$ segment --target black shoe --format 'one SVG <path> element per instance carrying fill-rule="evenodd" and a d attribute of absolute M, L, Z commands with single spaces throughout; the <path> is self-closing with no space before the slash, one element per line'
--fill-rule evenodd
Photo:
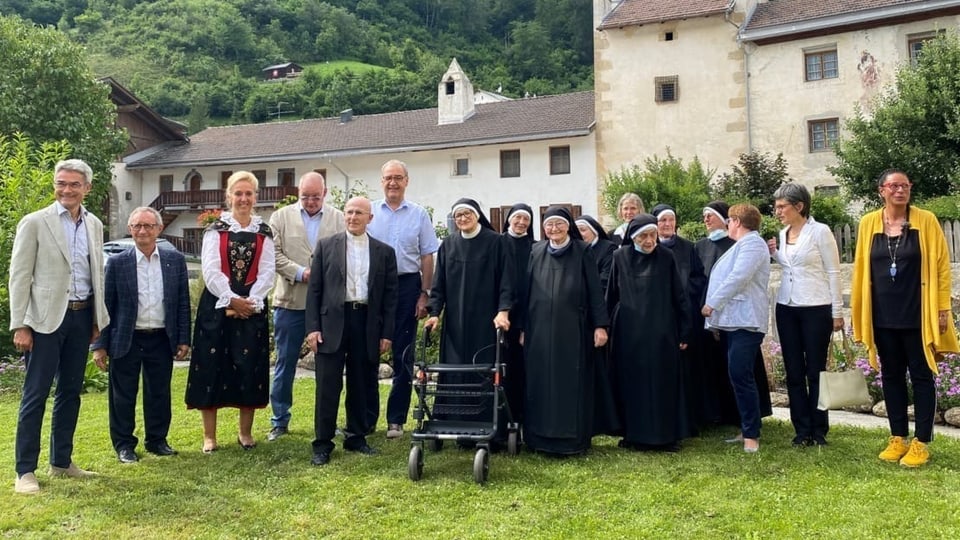
<path fill-rule="evenodd" d="M 326 451 L 315 451 L 311 461 L 312 465 L 317 466 L 322 466 L 328 464 L 330 460 L 330 452 Z"/>
<path fill-rule="evenodd" d="M 288 428 L 285 426 L 275 426 L 270 431 L 267 436 L 267 440 L 272 442 L 287 434 L 288 434 Z"/>
<path fill-rule="evenodd" d="M 117 451 L 118 458 L 121 463 L 128 464 L 135 463 L 139 461 L 138 456 L 132 448 L 123 448 Z"/>
<path fill-rule="evenodd" d="M 171 447 L 169 445 L 165 440 L 159 443 L 154 445 L 146 446 L 146 450 L 150 453 L 159 456 L 169 456 L 176 455 L 179 453 Z"/>
<path fill-rule="evenodd" d="M 246 451 L 252 450 L 256 447 L 256 443 L 255 442 L 248 444 L 244 444 L 240 438 L 239 436 L 237 440 L 237 441 L 240 446 Z"/>
<path fill-rule="evenodd" d="M 821 446 L 825 446 L 829 444 L 823 436 L 813 436 L 809 441 L 811 445 Z"/>
<path fill-rule="evenodd" d="M 792 446 L 796 448 L 802 448 L 810 446 L 814 443 L 812 441 L 809 437 L 801 436 L 795 436 L 792 441 Z"/>
<path fill-rule="evenodd" d="M 355 448 L 345 448 L 346 451 L 359 453 L 365 455 L 374 455 L 380 453 L 376 449 L 369 446 L 369 445 L 365 443 Z"/>

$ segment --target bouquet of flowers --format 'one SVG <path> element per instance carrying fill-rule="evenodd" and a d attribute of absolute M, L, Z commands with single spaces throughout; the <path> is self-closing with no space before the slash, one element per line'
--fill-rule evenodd
<path fill-rule="evenodd" d="M 221 209 L 210 209 L 212 210 L 207 210 L 199 214 L 197 218 L 197 223 L 202 227 L 206 227 L 215 222 L 219 220 L 221 215 L 222 211 Z"/>

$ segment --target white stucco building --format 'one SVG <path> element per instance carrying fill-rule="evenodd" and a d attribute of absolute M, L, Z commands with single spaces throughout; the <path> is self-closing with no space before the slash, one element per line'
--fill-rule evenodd
<path fill-rule="evenodd" d="M 120 224 L 135 206 L 152 205 L 164 215 L 167 236 L 183 251 L 197 253 L 199 233 L 196 217 L 203 210 L 221 206 L 225 179 L 236 170 L 249 170 L 260 178 L 259 213 L 269 215 L 275 202 L 295 193 L 298 178 L 307 171 L 318 170 L 327 178 L 328 187 L 348 191 L 362 182 L 371 198 L 381 197 L 380 166 L 390 158 L 407 162 L 410 176 L 407 198 L 435 209 L 434 222 L 443 223 L 452 203 L 460 197 L 473 197 L 487 210 L 492 222 L 497 220 L 500 208 L 519 202 L 529 203 L 536 211 L 554 203 L 569 204 L 586 214 L 597 212 L 597 187 L 594 132 L 594 101 L 592 92 L 475 104 L 473 86 L 455 59 L 438 84 L 438 108 L 372 115 L 357 115 L 347 112 L 335 118 L 209 128 L 190 137 L 190 141 L 170 142 L 127 157 L 115 169 L 115 185 L 120 201 L 116 208 Z"/>
<path fill-rule="evenodd" d="M 809 187 L 836 185 L 826 168 L 836 162 L 831 147 L 858 105 L 869 115 L 872 99 L 882 88 L 894 82 L 897 69 L 914 59 L 927 39 L 960 25 L 960 0 L 594 0 L 596 128 L 598 179 L 627 165 L 640 164 L 649 156 L 670 153 L 687 161 L 696 156 L 708 167 L 727 172 L 742 152 L 754 151 L 784 154 L 791 176 Z"/>

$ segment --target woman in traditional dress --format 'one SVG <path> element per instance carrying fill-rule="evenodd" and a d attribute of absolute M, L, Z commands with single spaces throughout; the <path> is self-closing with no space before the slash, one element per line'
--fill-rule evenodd
<path fill-rule="evenodd" d="M 530 256 L 528 297 L 523 336 L 526 358 L 527 391 L 525 412 L 524 441 L 532 450 L 559 455 L 581 454 L 589 449 L 593 432 L 595 388 L 595 357 L 598 349 L 606 344 L 609 321 L 600 286 L 596 262 L 587 250 L 569 212 L 564 207 L 550 207 L 544 215 L 543 224 L 547 240 L 534 245 Z"/>
<path fill-rule="evenodd" d="M 507 249 L 508 263 L 512 268 L 512 282 L 514 291 L 514 302 L 509 315 L 510 321 L 518 321 L 522 315 L 522 308 L 526 305 L 528 281 L 528 268 L 531 249 L 535 242 L 531 228 L 533 212 L 531 207 L 523 203 L 517 203 L 507 212 L 503 226 L 503 236 Z M 504 385 L 514 422 L 522 423 L 524 414 L 525 375 L 524 352 L 520 340 L 520 327 L 512 324 L 506 335 L 507 344 L 506 371 Z"/>
<path fill-rule="evenodd" d="M 840 263 L 836 241 L 830 228 L 810 216 L 811 196 L 802 184 L 788 183 L 779 187 L 774 194 L 776 215 L 785 227 L 779 232 L 779 247 L 776 239 L 768 240 L 771 254 L 781 267 L 781 281 L 776 300 L 776 321 L 785 370 L 791 421 L 795 430 L 792 444 L 797 447 L 828 444 L 825 438 L 829 429 L 828 412 L 818 410 L 820 372 L 826 369 L 828 348 L 832 331 L 843 329 Z"/>
<path fill-rule="evenodd" d="M 507 331 L 510 325 L 509 311 L 512 306 L 513 293 L 505 243 L 502 237 L 496 233 L 477 203 L 471 199 L 462 198 L 453 205 L 452 212 L 457 230 L 441 244 L 427 309 L 430 316 L 424 324 L 425 330 L 434 330 L 443 316 L 440 340 L 440 362 L 450 364 L 472 364 L 478 351 L 477 363 L 493 363 L 497 327 Z M 442 415 L 444 419 L 488 421 L 492 418 L 492 399 L 486 408 L 474 415 Z M 442 381 L 448 383 L 469 383 L 482 381 L 480 374 L 443 374 Z"/>
<path fill-rule="evenodd" d="M 606 300 L 612 314 L 611 352 L 614 377 L 620 399 L 620 417 L 624 430 L 620 446 L 633 449 L 679 451 L 681 440 L 689 434 L 689 426 L 683 396 L 684 369 L 680 361 L 680 352 L 686 348 L 690 330 L 689 302 L 673 253 L 657 246 L 658 230 L 656 217 L 649 214 L 640 214 L 631 221 L 626 231 L 626 237 L 630 243 L 615 253 Z"/>
<path fill-rule="evenodd" d="M 255 409 L 266 407 L 269 397 L 269 335 L 266 296 L 273 284 L 275 273 L 274 245 L 269 227 L 254 211 L 257 198 L 258 180 L 252 173 L 238 170 L 227 179 L 226 202 L 229 209 L 205 230 L 202 240 L 201 262 L 205 288 L 200 299 L 195 323 L 193 348 L 186 392 L 187 407 L 200 409 L 203 421 L 203 453 L 210 453 L 217 449 L 217 411 L 223 407 L 239 408 L 239 431 L 238 442 L 246 451 L 256 446 L 251 432 Z"/>
<path fill-rule="evenodd" d="M 644 203 L 638 194 L 628 192 L 621 196 L 618 202 L 618 208 L 617 213 L 622 222 L 619 226 L 609 233 L 610 240 L 617 245 L 621 244 L 625 236 L 625 231 L 630 221 L 637 215 L 645 212 Z"/>
<path fill-rule="evenodd" d="M 754 369 L 769 322 L 769 300 L 767 294 L 770 269 L 769 248 L 758 232 L 761 224 L 761 216 L 757 208 L 748 204 L 737 204 L 729 209 L 728 231 L 735 244 L 717 260 L 710 277 L 705 303 L 700 312 L 706 319 L 707 328 L 719 331 L 726 339 L 729 380 L 733 387 L 740 419 L 743 450 L 749 453 L 758 452 L 761 423 L 760 399 Z"/>
<path fill-rule="evenodd" d="M 613 259 L 613 254 L 619 246 L 611 241 L 606 232 L 592 216 L 582 215 L 576 219 L 576 225 L 587 245 L 589 250 L 597 262 L 602 291 L 606 291 Z"/>
<path fill-rule="evenodd" d="M 851 303 L 854 340 L 867 345 L 869 363 L 880 371 L 890 430 L 888 445 L 879 455 L 879 459 L 909 467 L 919 467 L 927 463 L 930 455 L 928 445 L 932 440 L 936 401 L 934 376 L 938 373 L 936 355 L 958 351 L 957 337 L 951 314 L 951 273 L 949 255 L 943 231 L 935 215 L 930 212 L 910 205 L 912 183 L 906 173 L 896 168 L 882 172 L 878 180 L 879 195 L 883 199 L 884 207 L 862 216 L 858 230 L 851 296 Z M 907 444 L 909 432 L 907 371 L 912 389 L 915 412 L 914 438 Z"/>

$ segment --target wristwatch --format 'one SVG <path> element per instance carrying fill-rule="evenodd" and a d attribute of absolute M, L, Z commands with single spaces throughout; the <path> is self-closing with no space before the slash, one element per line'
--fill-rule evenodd
<path fill-rule="evenodd" d="M 429 297 L 430 293 L 430 289 L 422 289 L 421 292 L 421 294 L 423 294 Z"/>

